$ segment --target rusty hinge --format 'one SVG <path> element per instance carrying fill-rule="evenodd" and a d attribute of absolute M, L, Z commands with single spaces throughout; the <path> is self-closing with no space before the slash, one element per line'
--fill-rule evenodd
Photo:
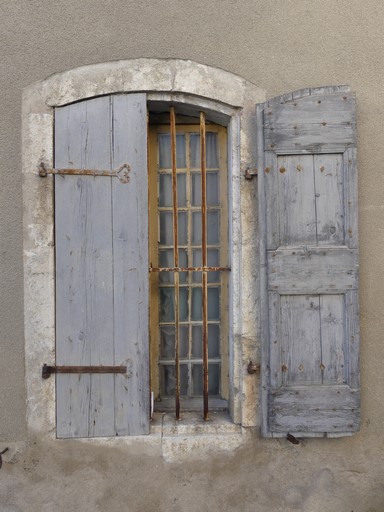
<path fill-rule="evenodd" d="M 258 169 L 257 168 L 253 168 L 247 167 L 245 170 L 244 175 L 245 179 L 250 180 L 254 177 L 257 177 L 258 173 Z"/>
<path fill-rule="evenodd" d="M 45 379 L 49 378 L 52 373 L 73 374 L 113 374 L 123 374 L 127 373 L 127 366 L 51 366 L 44 364 L 42 368 L 42 378 Z"/>
<path fill-rule="evenodd" d="M 39 177 L 47 177 L 48 174 L 59 175 L 85 175 L 97 177 L 98 176 L 117 177 L 121 183 L 128 183 L 130 179 L 129 174 L 131 170 L 130 166 L 127 163 L 122 165 L 118 168 L 114 170 L 103 170 L 81 169 L 69 169 L 71 168 L 55 169 L 56 168 L 47 169 L 42 161 L 39 166 Z"/>

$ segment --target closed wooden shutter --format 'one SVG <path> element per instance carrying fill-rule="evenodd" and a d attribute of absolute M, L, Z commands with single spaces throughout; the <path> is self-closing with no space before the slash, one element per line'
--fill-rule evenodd
<path fill-rule="evenodd" d="M 357 189 L 356 159 L 355 98 L 347 87 L 329 87 L 301 91 L 274 99 L 258 106 L 259 198 L 261 281 L 262 396 L 263 434 L 268 436 L 292 434 L 301 436 L 322 435 L 343 435 L 359 429 L 358 318 Z"/>
<path fill-rule="evenodd" d="M 128 183 L 121 183 L 117 177 L 78 175 L 55 175 L 56 300 L 56 364 L 78 366 L 127 365 L 127 374 L 58 374 L 56 378 L 57 400 L 57 437 L 86 437 L 143 434 L 149 432 L 148 314 L 148 274 L 147 171 L 146 98 L 144 94 L 133 94 L 101 97 L 58 108 L 55 113 L 55 168 L 112 170 L 127 162 L 131 169 Z"/>

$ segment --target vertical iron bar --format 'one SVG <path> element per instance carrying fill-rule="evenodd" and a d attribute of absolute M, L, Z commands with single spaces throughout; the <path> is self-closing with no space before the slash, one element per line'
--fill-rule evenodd
<path fill-rule="evenodd" d="M 202 227 L 202 266 L 207 268 L 207 222 L 206 199 L 206 134 L 205 113 L 200 111 L 200 146 L 201 166 L 202 206 L 201 204 Z M 203 362 L 203 391 L 204 413 L 204 420 L 208 420 L 208 317 L 207 278 L 207 270 L 203 270 L 202 275 L 202 316 L 203 324 L 202 328 L 203 338 L 202 342 Z"/>
<path fill-rule="evenodd" d="M 173 214 L 173 230 L 174 252 L 174 266 L 179 268 L 178 247 L 178 210 L 177 187 L 177 171 L 176 148 L 176 124 L 174 107 L 170 107 L 170 122 L 171 144 L 172 176 L 172 192 Z M 179 273 L 176 269 L 174 273 L 174 291 L 175 297 L 174 301 L 175 307 L 175 411 L 177 421 L 180 417 L 180 376 L 179 353 Z"/>

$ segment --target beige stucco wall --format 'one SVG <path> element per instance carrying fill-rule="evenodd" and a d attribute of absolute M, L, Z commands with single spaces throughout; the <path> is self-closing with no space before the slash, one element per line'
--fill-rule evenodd
<path fill-rule="evenodd" d="M 275 441 L 254 442 L 251 450 L 260 450 L 259 463 L 277 469 L 284 459 L 287 463 L 281 474 L 282 479 L 291 477 L 299 456 L 306 468 L 315 467 L 308 478 L 312 486 L 323 485 L 321 478 L 338 487 L 334 475 L 349 472 L 340 485 L 348 495 L 354 487 L 359 488 L 356 472 L 363 472 L 364 492 L 371 490 L 372 503 L 358 509 L 364 511 L 379 511 L 384 499 L 384 476 L 381 467 L 384 439 L 384 374 L 382 370 L 384 319 L 382 304 L 384 297 L 384 232 L 382 191 L 384 187 L 384 177 L 380 152 L 384 144 L 384 39 L 382 35 L 384 20 L 384 3 L 380 0 L 276 0 L 271 1 L 251 0 L 155 0 L 135 2 L 131 0 L 88 0 L 76 1 L 28 0 L 0 3 L 0 91 L 1 97 L 0 134 L 0 291 L 0 384 L 1 388 L 0 441 L 23 441 L 26 437 L 24 372 L 22 232 L 21 117 L 21 92 L 23 88 L 54 73 L 84 65 L 115 60 L 145 57 L 189 59 L 233 72 L 267 91 L 267 97 L 310 86 L 348 83 L 357 96 L 359 169 L 361 282 L 361 349 L 362 431 L 349 440 L 310 441 L 295 454 Z M 237 469 L 244 478 L 243 495 L 251 489 L 250 465 L 248 471 Z M 291 502 L 306 507 L 304 498 L 291 498 Z M 284 506 L 282 497 L 276 504 L 275 510 L 289 510 Z M 257 463 L 256 453 L 245 451 L 241 456 L 252 455 Z M 254 471 L 255 482 L 265 474 Z M 217 464 L 225 472 L 226 459 Z M 235 467 L 240 468 L 242 459 L 237 457 Z M 324 510 L 342 510 L 331 506 Z"/>

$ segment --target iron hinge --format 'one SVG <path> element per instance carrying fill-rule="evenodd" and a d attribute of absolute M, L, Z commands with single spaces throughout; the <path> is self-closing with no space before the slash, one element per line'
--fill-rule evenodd
<path fill-rule="evenodd" d="M 121 183 L 127 183 L 131 180 L 129 174 L 131 171 L 130 166 L 126 163 L 122 165 L 118 168 L 114 170 L 104 170 L 82 169 L 74 169 L 68 168 L 58 169 L 52 168 L 48 170 L 42 161 L 39 166 L 39 177 L 47 177 L 48 174 L 59 175 L 68 175 L 91 176 L 97 177 L 101 176 L 112 177 L 117 177 Z"/>
<path fill-rule="evenodd" d="M 51 374 L 55 374 L 59 373 L 64 374 L 127 374 L 127 366 L 51 366 L 44 364 L 42 368 L 42 379 L 48 379 Z"/>
<path fill-rule="evenodd" d="M 258 173 L 258 169 L 256 168 L 252 168 L 248 167 L 245 169 L 244 176 L 246 180 L 251 180 L 254 178 L 252 177 L 257 177 Z"/>

